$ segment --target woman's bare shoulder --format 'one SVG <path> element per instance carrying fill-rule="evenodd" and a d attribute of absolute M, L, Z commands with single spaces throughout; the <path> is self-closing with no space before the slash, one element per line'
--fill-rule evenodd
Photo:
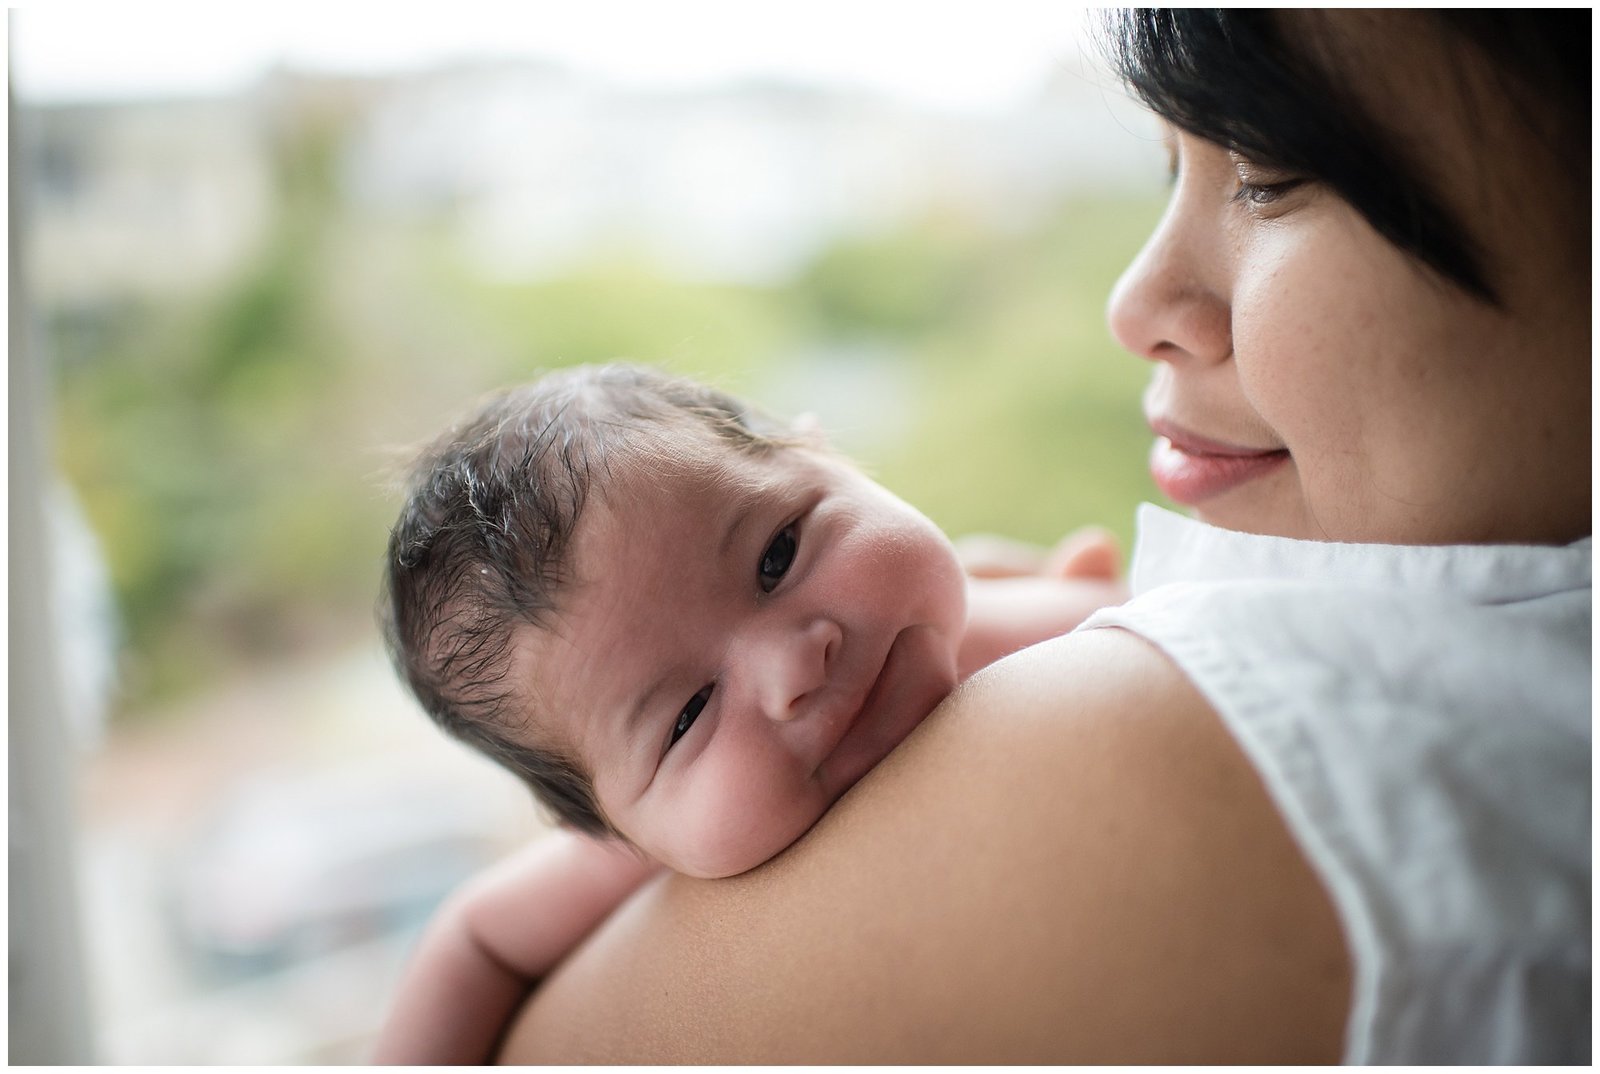
<path fill-rule="evenodd" d="M 512 1029 L 503 1054 L 506 1061 L 713 1062 L 1081 1062 L 1331 1061 L 1338 1058 L 1350 991 L 1350 968 L 1331 903 L 1294 845 L 1255 774 L 1206 703 L 1163 657 L 1131 634 L 1095 630 L 1036 646 L 974 677 L 785 855 L 744 876 L 712 882 L 669 878 L 642 891 L 553 976 Z"/>

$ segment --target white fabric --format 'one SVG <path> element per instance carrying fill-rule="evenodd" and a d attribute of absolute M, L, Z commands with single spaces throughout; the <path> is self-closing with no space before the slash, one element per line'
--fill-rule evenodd
<path fill-rule="evenodd" d="M 1588 1063 L 1590 1055 L 1591 540 L 1564 546 L 1381 546 L 1288 540 L 1226 531 L 1144 504 L 1131 577 L 1132 601 L 1097 613 L 1081 629 L 1123 627 L 1155 643 L 1196 684 L 1241 744 L 1337 905 L 1354 960 L 1356 981 L 1344 1057 L 1349 1063 Z"/>

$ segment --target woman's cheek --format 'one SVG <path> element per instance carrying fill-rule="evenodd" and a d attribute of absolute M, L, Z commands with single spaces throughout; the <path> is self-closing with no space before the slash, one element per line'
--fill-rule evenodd
<path fill-rule="evenodd" d="M 1396 343 L 1415 330 L 1418 271 L 1349 207 L 1331 198 L 1307 209 L 1303 218 L 1289 217 L 1263 239 L 1257 254 L 1260 267 L 1251 285 L 1255 305 L 1275 308 L 1267 327 L 1275 335 L 1281 372 L 1303 383 L 1303 394 L 1324 404 L 1342 401 L 1364 408 L 1381 390 Z"/>

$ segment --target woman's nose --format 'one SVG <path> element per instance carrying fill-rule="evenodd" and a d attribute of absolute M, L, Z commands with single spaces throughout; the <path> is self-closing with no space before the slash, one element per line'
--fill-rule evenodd
<path fill-rule="evenodd" d="M 1213 232 L 1209 238 L 1192 218 L 1180 192 L 1175 192 L 1173 201 L 1156 230 L 1116 283 L 1108 303 L 1107 318 L 1112 335 L 1130 352 L 1149 359 L 1177 363 L 1192 361 L 1215 363 L 1232 355 L 1231 310 L 1219 287 L 1224 270 L 1220 262 L 1224 237 Z"/>
<path fill-rule="evenodd" d="M 794 629 L 772 631 L 760 639 L 758 657 L 750 669 L 757 707 L 764 716 L 779 721 L 790 720 L 804 713 L 819 691 L 828 681 L 831 666 L 842 641 L 842 631 L 831 619 L 817 618 Z"/>

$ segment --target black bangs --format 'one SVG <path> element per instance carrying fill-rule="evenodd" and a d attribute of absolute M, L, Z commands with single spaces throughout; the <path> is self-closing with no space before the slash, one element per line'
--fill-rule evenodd
<path fill-rule="evenodd" d="M 1495 302 L 1474 242 L 1393 145 L 1393 136 L 1365 112 L 1350 87 L 1340 83 L 1303 52 L 1291 47 L 1281 34 L 1279 16 L 1263 10 L 1129 9 L 1110 16 L 1109 57 L 1117 73 L 1148 107 L 1181 130 L 1245 156 L 1256 163 L 1321 181 L 1344 199 L 1388 241 L 1475 297 Z"/>

